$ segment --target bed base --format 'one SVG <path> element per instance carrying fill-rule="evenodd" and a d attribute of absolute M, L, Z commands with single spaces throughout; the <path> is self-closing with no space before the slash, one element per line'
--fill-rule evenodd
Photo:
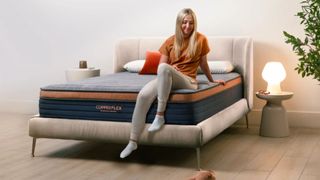
<path fill-rule="evenodd" d="M 200 148 L 235 122 L 245 116 L 248 124 L 247 114 L 249 110 L 245 99 L 241 99 L 229 107 L 212 116 L 196 125 L 175 125 L 167 124 L 159 131 L 155 133 L 148 133 L 147 129 L 150 124 L 146 124 L 145 130 L 143 132 L 138 144 L 149 145 L 183 147 L 194 148 L 196 151 L 197 165 L 197 169 L 200 169 L 201 165 L 200 161 L 201 157 Z M 101 141 L 115 143 L 121 143 L 126 144 L 129 140 L 131 125 L 131 123 L 125 122 L 100 121 L 80 120 L 71 119 L 73 120 L 54 118 L 46 118 L 35 116 L 29 120 L 29 134 L 32 138 L 32 147 L 31 156 L 34 157 L 35 155 L 36 142 L 38 138 L 66 139 L 79 140 L 88 140 Z"/>

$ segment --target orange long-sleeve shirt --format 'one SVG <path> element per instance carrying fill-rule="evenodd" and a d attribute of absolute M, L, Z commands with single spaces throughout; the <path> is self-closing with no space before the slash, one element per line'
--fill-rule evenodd
<path fill-rule="evenodd" d="M 207 39 L 205 36 L 200 33 L 197 32 L 196 43 L 197 41 L 197 47 L 195 55 L 193 57 L 187 56 L 187 52 L 188 46 L 189 41 L 183 43 L 180 53 L 180 56 L 178 57 L 175 56 L 174 45 L 175 34 L 167 39 L 162 45 L 159 50 L 162 55 L 168 56 L 168 64 L 175 66 L 179 69 L 179 71 L 188 76 L 194 79 L 196 78 L 197 73 L 197 69 L 199 65 L 201 57 L 207 54 L 210 50 Z"/>

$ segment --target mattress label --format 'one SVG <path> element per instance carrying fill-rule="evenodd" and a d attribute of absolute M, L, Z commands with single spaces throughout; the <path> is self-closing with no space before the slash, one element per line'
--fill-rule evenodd
<path fill-rule="evenodd" d="M 118 112 L 122 110 L 122 106 L 116 105 L 96 105 L 96 109 L 100 111 L 101 112 Z"/>

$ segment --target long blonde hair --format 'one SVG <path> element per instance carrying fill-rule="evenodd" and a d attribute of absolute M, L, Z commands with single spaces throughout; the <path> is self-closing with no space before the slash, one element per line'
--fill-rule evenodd
<path fill-rule="evenodd" d="M 175 38 L 174 43 L 175 55 L 177 59 L 180 55 L 180 50 L 181 50 L 184 37 L 184 35 L 181 28 L 183 20 L 186 17 L 184 16 L 190 15 L 193 17 L 194 25 L 193 31 L 190 37 L 189 42 L 187 53 L 187 55 L 191 57 L 195 55 L 196 50 L 197 46 L 196 40 L 197 28 L 197 21 L 195 13 L 189 8 L 184 8 L 186 9 L 182 9 L 178 14 L 176 19 L 176 23 Z"/>

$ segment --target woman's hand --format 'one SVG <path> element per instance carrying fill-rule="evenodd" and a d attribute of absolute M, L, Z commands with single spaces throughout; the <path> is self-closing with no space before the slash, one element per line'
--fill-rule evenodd
<path fill-rule="evenodd" d="M 223 80 L 213 80 L 213 83 L 218 83 L 222 85 L 225 85 L 227 83 Z"/>
<path fill-rule="evenodd" d="M 175 65 L 172 65 L 172 67 L 176 70 L 180 72 L 179 68 Z"/>

